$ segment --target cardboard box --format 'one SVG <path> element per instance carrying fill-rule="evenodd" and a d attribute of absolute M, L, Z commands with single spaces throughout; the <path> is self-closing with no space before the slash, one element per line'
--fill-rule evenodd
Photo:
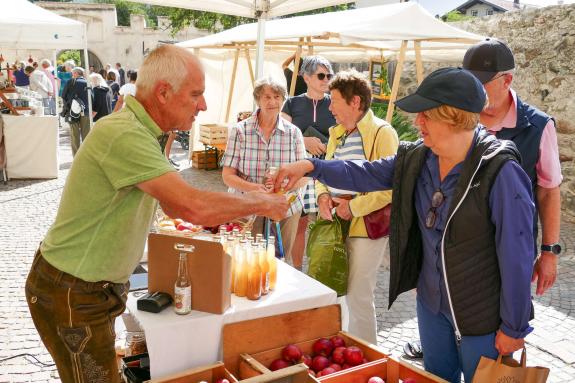
<path fill-rule="evenodd" d="M 177 276 L 179 257 L 179 252 L 173 248 L 176 243 L 190 244 L 195 246 L 195 252 L 188 254 L 188 269 L 192 286 L 192 309 L 221 315 L 231 305 L 231 257 L 223 251 L 222 245 L 217 242 L 202 240 L 164 234 L 151 233 L 148 237 L 148 290 L 152 292 L 161 291 L 174 296 L 174 284 Z"/>
<path fill-rule="evenodd" d="M 365 358 L 371 361 L 387 358 L 386 354 L 379 348 L 349 334 L 341 331 L 341 308 L 339 304 L 328 306 L 229 324 L 225 325 L 223 331 L 223 349 L 224 363 L 233 374 L 242 379 L 271 372 L 267 367 L 273 360 L 281 357 L 281 350 L 288 344 L 297 344 L 305 354 L 311 354 L 311 347 L 316 340 L 323 337 L 328 338 L 338 334 L 345 339 L 347 346 L 355 345 L 363 350 Z"/>
<path fill-rule="evenodd" d="M 228 128 L 226 125 L 216 124 L 200 124 L 199 141 L 207 145 L 222 144 L 227 142 Z"/>
<path fill-rule="evenodd" d="M 354 368 L 337 372 L 317 379 L 323 383 L 366 383 L 372 376 L 377 376 L 385 380 L 386 383 L 399 383 L 408 378 L 413 378 L 418 383 L 449 383 L 438 377 L 401 360 L 397 360 L 393 358 L 379 360 L 361 365 Z"/>

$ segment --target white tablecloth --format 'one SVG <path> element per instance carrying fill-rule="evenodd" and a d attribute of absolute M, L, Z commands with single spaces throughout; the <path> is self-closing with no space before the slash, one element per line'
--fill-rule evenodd
<path fill-rule="evenodd" d="M 7 165 L 7 174 L 9 178 L 58 178 L 58 121 L 56 116 L 18 116 L 4 115 L 4 130 Z"/>
<path fill-rule="evenodd" d="M 275 291 L 257 301 L 253 301 L 232 296 L 232 305 L 224 314 L 219 315 L 193 311 L 188 315 L 182 316 L 175 314 L 172 308 L 167 308 L 158 314 L 137 311 L 136 298 L 130 293 L 127 304 L 130 311 L 136 318 L 145 333 L 151 366 L 151 378 L 157 378 L 191 368 L 209 364 L 222 359 L 222 329 L 224 324 L 237 322 L 329 305 L 336 303 L 336 292 L 282 262 L 278 262 L 278 279 Z"/>

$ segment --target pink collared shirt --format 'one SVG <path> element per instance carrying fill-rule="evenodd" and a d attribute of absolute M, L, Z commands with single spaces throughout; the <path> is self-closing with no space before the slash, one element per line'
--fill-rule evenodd
<path fill-rule="evenodd" d="M 561 167 L 559 159 L 559 151 L 555 126 L 553 120 L 549 120 L 545 127 L 541 137 L 539 152 L 539 158 L 536 165 L 537 179 L 537 185 L 546 188 L 554 188 L 559 186 L 562 181 Z M 514 90 L 510 89 L 513 100 L 505 117 L 500 123 L 493 126 L 487 129 L 492 135 L 504 128 L 515 128 L 517 121 L 517 96 Z"/>

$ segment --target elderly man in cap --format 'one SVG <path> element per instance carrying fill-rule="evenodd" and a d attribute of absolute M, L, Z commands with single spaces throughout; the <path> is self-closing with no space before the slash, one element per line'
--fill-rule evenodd
<path fill-rule="evenodd" d="M 495 359 L 498 354 L 509 354 L 524 347 L 524 337 L 533 330 L 528 324 L 532 314 L 530 282 L 533 267 L 532 248 L 532 224 L 534 208 L 529 179 L 519 164 L 519 154 L 513 143 L 500 141 L 479 126 L 479 114 L 486 105 L 486 95 L 481 83 L 468 71 L 457 68 L 442 68 L 430 74 L 421 84 L 415 93 L 395 103 L 400 109 L 417 114 L 416 120 L 422 139 L 414 143 L 401 142 L 397 155 L 374 161 L 322 161 L 315 159 L 300 161 L 280 168 L 276 181 L 277 188 L 288 178 L 287 188 L 306 174 L 332 187 L 363 192 L 393 189 L 390 242 L 390 306 L 400 293 L 417 288 L 417 311 L 420 336 L 425 349 L 424 364 L 427 370 L 451 382 L 460 382 L 462 371 L 466 382 L 471 382 L 481 355 Z"/>
<path fill-rule="evenodd" d="M 480 113 L 480 121 L 489 132 L 501 139 L 513 140 L 521 155 L 523 168 L 530 178 L 534 194 L 537 202 L 533 228 L 534 236 L 534 256 L 538 255 L 531 281 L 537 281 L 536 294 L 541 295 L 554 285 L 557 273 L 557 259 L 562 250 L 559 244 L 560 226 L 560 186 L 562 179 L 555 123 L 552 117 L 521 100 L 511 86 L 513 80 L 515 64 L 513 53 L 504 42 L 494 39 L 487 39 L 468 49 L 463 60 L 463 67 L 471 72 L 482 82 L 488 95 L 489 105 Z M 542 244 L 538 250 L 537 245 L 538 217 L 540 221 L 542 230 Z"/>

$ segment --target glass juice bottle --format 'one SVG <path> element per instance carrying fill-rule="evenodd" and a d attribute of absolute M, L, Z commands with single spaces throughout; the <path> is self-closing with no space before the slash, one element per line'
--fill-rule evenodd
<path fill-rule="evenodd" d="M 236 249 L 235 281 L 234 292 L 236 296 L 241 297 L 245 297 L 246 295 L 248 280 L 248 271 L 247 273 L 248 266 L 247 253 L 246 249 L 247 245 L 247 241 L 241 239 Z"/>
<path fill-rule="evenodd" d="M 257 243 L 257 247 L 258 257 L 259 262 L 261 271 L 261 285 L 262 295 L 265 295 L 269 293 L 269 276 L 270 272 L 268 259 L 267 254 L 267 250 L 264 243 Z"/>
<path fill-rule="evenodd" d="M 191 312 L 191 283 L 188 272 L 187 265 L 187 254 L 186 245 L 176 244 L 176 249 L 180 251 L 179 256 L 178 275 L 175 283 L 174 294 L 174 309 L 176 314 L 184 315 Z M 191 250 L 193 252 L 193 246 Z"/>
<path fill-rule="evenodd" d="M 259 264 L 259 260 L 258 253 L 256 248 L 252 248 L 251 242 L 246 243 L 246 253 L 248 262 L 247 275 L 247 288 L 246 295 L 248 299 L 253 300 L 258 300 L 261 296 L 261 269 Z"/>
<path fill-rule="evenodd" d="M 269 289 L 274 290 L 276 286 L 277 278 L 277 259 L 275 255 L 275 236 L 269 236 L 268 240 L 267 251 L 266 249 L 267 255 L 268 264 L 269 272 Z"/>

